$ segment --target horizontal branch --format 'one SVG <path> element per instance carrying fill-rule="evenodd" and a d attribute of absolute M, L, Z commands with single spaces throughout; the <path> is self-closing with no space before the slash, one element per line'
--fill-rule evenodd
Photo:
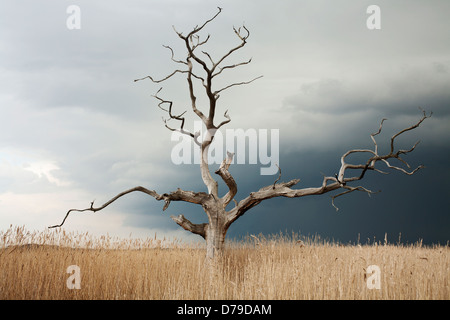
<path fill-rule="evenodd" d="M 217 76 L 223 72 L 223 71 L 227 69 L 231 69 L 235 68 L 239 66 L 245 65 L 251 63 L 252 59 L 251 58 L 247 61 L 246 61 L 239 63 L 231 65 L 223 66 L 225 67 L 220 68 L 220 70 L 213 74 L 212 77 L 213 78 Z"/>
<path fill-rule="evenodd" d="M 155 83 L 159 83 L 163 82 L 167 80 L 173 76 L 178 73 L 187 73 L 190 71 L 186 70 L 181 70 L 177 69 L 167 76 L 161 79 L 157 80 L 153 79 L 154 78 L 150 76 L 142 77 L 144 78 L 135 79 L 134 82 L 140 81 L 148 78 L 149 79 L 153 82 Z"/>
<path fill-rule="evenodd" d="M 344 189 L 348 189 L 347 190 L 343 192 L 338 194 L 331 197 L 332 201 L 332 205 L 338 212 L 339 208 L 334 204 L 334 201 L 336 198 L 349 193 L 356 191 L 361 191 L 366 192 L 369 196 L 372 194 L 374 194 L 379 192 L 381 191 L 375 192 L 374 192 L 364 187 L 360 186 L 355 187 L 343 186 Z"/>
<path fill-rule="evenodd" d="M 382 131 L 383 122 L 387 119 L 383 119 L 377 132 L 371 134 L 371 138 L 375 146 L 374 150 L 366 149 L 353 149 L 345 152 L 341 158 L 341 166 L 338 174 L 333 177 L 329 176 L 324 176 L 321 186 L 313 188 L 291 189 L 301 180 L 295 179 L 285 183 L 277 183 L 278 179 L 273 184 L 260 189 L 259 191 L 250 193 L 250 195 L 237 203 L 236 207 L 229 211 L 227 218 L 230 224 L 250 209 L 267 199 L 283 196 L 292 198 L 313 195 L 318 195 L 341 189 L 345 190 L 337 195 L 332 196 L 332 205 L 337 209 L 334 202 L 335 198 L 357 191 L 365 192 L 370 195 L 376 193 L 362 186 L 351 186 L 348 184 L 362 179 L 368 170 L 375 171 L 384 174 L 388 173 L 375 168 L 376 162 L 381 162 L 391 169 L 396 170 L 408 175 L 412 175 L 425 166 L 421 165 L 413 170 L 409 171 L 403 168 L 391 165 L 389 159 L 397 159 L 409 167 L 409 166 L 399 155 L 412 152 L 416 147 L 418 143 L 408 150 L 400 150 L 395 153 L 393 148 L 395 139 L 402 134 L 416 128 L 427 118 L 431 116 L 424 112 L 422 118 L 416 123 L 396 133 L 391 139 L 391 149 L 388 154 L 382 155 L 378 155 L 378 145 L 374 137 Z M 346 158 L 352 154 L 360 154 L 363 153 L 371 155 L 365 164 L 350 164 L 346 162 Z M 346 169 L 361 170 L 360 175 L 346 177 Z"/>
<path fill-rule="evenodd" d="M 218 90 L 214 92 L 214 96 L 216 96 L 221 92 L 232 87 L 236 86 L 249 84 L 263 77 L 262 75 L 261 75 L 249 81 L 247 81 L 236 83 L 231 84 Z"/>
<path fill-rule="evenodd" d="M 63 220 L 60 224 L 51 226 L 48 228 L 53 228 L 60 227 L 64 224 L 71 212 L 82 212 L 89 211 L 96 212 L 101 210 L 105 208 L 114 202 L 118 199 L 127 194 L 134 192 L 142 192 L 149 195 L 153 197 L 157 200 L 164 200 L 165 204 L 163 208 L 163 212 L 167 209 L 171 201 L 182 201 L 189 202 L 197 204 L 203 204 L 209 197 L 209 195 L 203 192 L 199 192 L 185 191 L 179 188 L 175 191 L 168 194 L 166 193 L 161 195 L 157 193 L 153 190 L 150 190 L 141 186 L 138 186 L 122 192 L 117 195 L 102 205 L 98 207 L 94 207 L 94 201 L 92 201 L 89 208 L 81 209 L 70 209 L 66 214 Z"/>
<path fill-rule="evenodd" d="M 171 219 L 174 221 L 184 229 L 193 233 L 202 236 L 204 239 L 206 236 L 206 228 L 208 224 L 206 223 L 198 224 L 194 224 L 190 221 L 180 214 L 181 215 L 175 216 L 171 216 Z"/>

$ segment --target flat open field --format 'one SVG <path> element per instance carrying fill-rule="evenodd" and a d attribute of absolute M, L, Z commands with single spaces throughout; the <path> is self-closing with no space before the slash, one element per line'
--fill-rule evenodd
<path fill-rule="evenodd" d="M 284 299 L 449 299 L 450 249 L 445 245 L 426 247 L 418 243 L 409 246 L 384 243 L 366 245 L 343 245 L 307 238 L 275 236 L 271 238 L 250 236 L 247 241 L 229 244 L 223 257 L 211 267 L 204 263 L 205 250 L 200 246 L 186 245 L 176 241 L 168 243 L 153 239 L 138 240 L 103 237 L 96 238 L 86 234 L 77 234 L 58 231 L 28 232 L 22 227 L 11 228 L 0 232 L 0 299 Z"/>

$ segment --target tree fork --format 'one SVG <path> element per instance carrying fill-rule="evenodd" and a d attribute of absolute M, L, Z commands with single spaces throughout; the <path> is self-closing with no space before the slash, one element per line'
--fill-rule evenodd
<path fill-rule="evenodd" d="M 278 164 L 279 174 L 277 180 L 272 184 L 262 188 L 239 201 L 235 199 L 237 192 L 237 184 L 229 170 L 234 154 L 229 152 L 216 172 L 229 189 L 221 198 L 218 193 L 218 182 L 212 177 L 208 163 L 208 151 L 217 130 L 232 121 L 226 110 L 224 114 L 225 119 L 217 127 L 214 123 L 219 93 L 234 87 L 249 84 L 262 76 L 257 77 L 252 80 L 233 83 L 213 91 L 213 81 L 224 71 L 249 64 L 252 60 L 222 66 L 223 62 L 234 53 L 245 46 L 250 35 L 249 30 L 245 27 L 233 29 L 240 42 L 215 62 L 209 52 L 201 51 L 202 55 L 197 54 L 197 49 L 211 40 L 209 35 L 202 41 L 198 33 L 221 13 L 222 9 L 218 7 L 218 12 L 201 26 L 197 26 L 185 36 L 174 29 L 179 38 L 183 39 L 187 52 L 185 61 L 175 59 L 173 48 L 166 46 L 171 52 L 171 60 L 186 69 L 177 69 L 167 76 L 157 80 L 150 76 L 143 77 L 134 81 L 148 79 L 155 83 L 160 83 L 180 74 L 187 75 L 188 89 L 192 112 L 200 118 L 207 129 L 207 137 L 202 142 L 198 141 L 199 133 L 191 133 L 184 129 L 185 112 L 175 113 L 173 102 L 159 97 L 160 88 L 154 96 L 158 101 L 158 107 L 169 115 L 169 119 L 164 121 L 165 126 L 172 131 L 178 131 L 192 138 L 200 146 L 201 158 L 200 171 L 203 182 L 208 192 L 197 192 L 178 189 L 170 193 L 159 194 L 155 191 L 140 186 L 121 192 L 101 206 L 94 208 L 94 201 L 87 209 L 69 209 L 61 224 L 49 228 L 62 227 L 71 212 L 100 211 L 121 197 L 132 192 L 143 192 L 159 201 L 164 200 L 163 212 L 167 209 L 172 201 L 182 201 L 201 205 L 208 218 L 208 223 L 194 224 L 183 215 L 171 216 L 172 220 L 187 231 L 202 236 L 206 241 L 206 258 L 212 259 L 222 254 L 224 247 L 227 230 L 242 215 L 265 200 L 276 197 L 297 198 L 313 195 L 320 195 L 338 190 L 342 192 L 331 196 L 331 204 L 337 209 L 334 200 L 338 197 L 357 191 L 369 194 L 376 193 L 360 185 L 351 185 L 363 179 L 369 170 L 383 174 L 388 173 L 375 166 L 381 164 L 392 170 L 411 175 L 422 169 L 423 164 L 411 170 L 409 165 L 402 157 L 415 150 L 418 142 L 409 149 L 395 151 L 396 138 L 405 133 L 415 129 L 426 119 L 431 117 L 422 110 L 423 114 L 419 121 L 393 135 L 390 140 L 390 149 L 388 154 L 379 154 L 378 144 L 375 138 L 382 130 L 385 119 L 381 121 L 378 131 L 369 135 L 375 147 L 371 149 L 352 149 L 343 154 L 340 160 L 341 165 L 339 171 L 331 176 L 324 176 L 320 186 L 294 189 L 301 179 L 293 179 L 287 182 L 280 182 L 281 170 Z M 208 117 L 198 108 L 196 94 L 194 90 L 194 81 L 201 81 L 208 101 Z M 355 164 L 348 163 L 347 158 L 351 154 L 367 155 L 367 162 Z M 179 128 L 168 127 L 167 121 L 172 119 L 178 121 Z M 390 164 L 392 159 L 400 161 L 406 168 Z M 236 205 L 227 211 L 226 206 L 233 200 Z M 353 176 L 347 172 L 357 172 Z M 203 74 L 194 73 L 194 69 Z"/>

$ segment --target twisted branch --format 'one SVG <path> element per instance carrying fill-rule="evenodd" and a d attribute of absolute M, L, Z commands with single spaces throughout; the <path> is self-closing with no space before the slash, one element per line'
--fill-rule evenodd
<path fill-rule="evenodd" d="M 276 180 L 274 184 L 260 189 L 259 191 L 250 193 L 250 195 L 239 202 L 229 213 L 227 217 L 229 225 L 250 209 L 260 203 L 264 200 L 280 196 L 292 198 L 313 195 L 318 195 L 341 189 L 346 190 L 331 197 L 333 207 L 338 209 L 333 200 L 341 196 L 356 191 L 360 191 L 365 192 L 369 195 L 377 193 L 370 190 L 362 186 L 351 186 L 348 184 L 362 179 L 368 170 L 372 170 L 384 174 L 388 173 L 375 168 L 375 164 L 380 161 L 385 164 L 388 168 L 399 171 L 408 175 L 412 175 L 425 166 L 420 165 L 412 171 L 408 171 L 403 168 L 391 165 L 388 160 L 391 159 L 399 159 L 399 154 L 406 154 L 412 152 L 416 147 L 418 143 L 414 144 L 412 148 L 408 150 L 400 150 L 396 152 L 392 148 L 397 137 L 406 132 L 418 127 L 423 121 L 432 116 L 423 112 L 422 118 L 416 123 L 396 133 L 391 139 L 391 151 L 385 155 L 378 155 L 378 145 L 374 137 L 381 132 L 383 123 L 387 119 L 383 119 L 377 132 L 370 134 L 371 138 L 374 143 L 374 150 L 366 149 L 353 149 L 346 152 L 341 158 L 341 166 L 338 174 L 333 177 L 329 176 L 324 176 L 321 187 L 294 189 L 290 188 L 296 184 L 301 180 L 295 179 L 285 183 L 276 183 L 279 179 Z M 371 155 L 365 164 L 350 164 L 346 162 L 346 158 L 350 155 L 355 153 L 367 153 Z M 361 170 L 361 174 L 356 176 L 345 177 L 346 169 Z M 403 160 L 401 159 L 403 163 L 408 164 Z"/>
<path fill-rule="evenodd" d="M 172 114 L 172 110 L 173 102 L 168 100 L 165 100 L 158 96 L 158 94 L 162 89 L 161 87 L 153 97 L 160 101 L 157 106 L 162 110 L 168 113 L 169 117 L 169 119 L 163 119 L 163 121 L 165 125 L 165 127 L 171 131 L 176 131 L 189 136 L 193 138 L 195 143 L 200 146 L 202 144 L 198 141 L 199 133 L 194 134 L 184 129 L 185 118 L 182 116 L 187 112 L 185 111 L 179 115 L 174 115 Z M 166 123 L 172 119 L 177 120 L 181 122 L 180 124 L 180 128 L 178 129 L 172 128 Z M 162 106 L 163 104 L 167 104 L 169 105 L 168 109 L 163 108 Z"/>
<path fill-rule="evenodd" d="M 227 185 L 229 189 L 229 190 L 226 195 L 222 198 L 224 208 L 228 205 L 231 200 L 233 200 L 233 199 L 237 192 L 237 185 L 234 179 L 228 170 L 231 163 L 233 159 L 234 153 L 228 152 L 227 150 L 227 155 L 226 159 L 224 159 L 219 168 L 215 173 L 219 175 L 224 181 Z"/>
<path fill-rule="evenodd" d="M 66 214 L 64 218 L 60 224 L 51 226 L 48 228 L 53 228 L 60 227 L 64 224 L 71 212 L 82 212 L 89 211 L 96 212 L 101 210 L 105 208 L 114 202 L 118 199 L 127 194 L 134 192 L 142 192 L 149 195 L 153 197 L 159 201 L 164 199 L 165 205 L 164 203 L 163 212 L 167 209 L 171 201 L 182 201 L 189 202 L 202 205 L 209 197 L 209 195 L 203 192 L 199 192 L 185 191 L 179 188 L 175 191 L 168 194 L 165 193 L 161 195 L 154 191 L 155 190 L 150 190 L 141 186 L 138 186 L 122 192 L 117 195 L 102 205 L 98 207 L 94 207 L 94 201 L 92 201 L 89 208 L 81 209 L 70 209 Z"/>
<path fill-rule="evenodd" d="M 194 224 L 190 221 L 180 214 L 181 215 L 175 216 L 171 216 L 171 219 L 174 221 L 184 229 L 193 233 L 201 236 L 206 239 L 206 227 L 209 225 L 206 223 L 198 224 Z"/>

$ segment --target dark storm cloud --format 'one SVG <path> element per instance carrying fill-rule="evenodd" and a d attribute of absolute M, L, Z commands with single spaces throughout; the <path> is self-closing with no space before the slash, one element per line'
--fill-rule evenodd
<path fill-rule="evenodd" d="M 446 160 L 450 154 L 449 147 L 439 150 L 429 147 L 420 146 L 405 159 L 413 166 L 425 164 L 425 168 L 413 176 L 408 176 L 392 170 L 388 176 L 371 172 L 358 184 L 379 192 L 370 197 L 365 193 L 356 192 L 336 199 L 335 203 L 339 210 L 338 212 L 332 205 L 330 196 L 337 193 L 295 199 L 283 198 L 270 199 L 251 209 L 232 226 L 227 234 L 228 238 L 240 238 L 248 234 L 276 234 L 280 231 L 289 235 L 293 232 L 308 235 L 318 234 L 325 238 L 332 239 L 343 243 L 360 241 L 364 243 L 368 241 L 383 240 L 386 233 L 389 242 L 396 243 L 400 237 L 402 243 L 411 243 L 423 239 L 424 244 L 440 243 L 445 244 L 448 240 L 450 218 L 445 209 L 450 205 L 448 198 L 450 175 Z M 179 227 L 167 216 L 182 214 L 195 223 L 207 222 L 206 215 L 200 206 L 173 202 L 165 212 L 162 211 L 162 204 L 149 197 L 136 196 L 120 205 L 125 212 L 134 213 L 125 220 L 125 225 L 136 227 L 141 226 L 154 227 L 155 222 L 167 230 L 175 230 Z M 296 188 L 316 187 L 322 183 L 322 173 L 332 175 L 339 170 L 340 157 L 344 151 L 338 148 L 324 152 L 298 152 L 281 155 L 282 181 L 298 178 L 302 179 Z M 259 176 L 259 167 L 255 165 L 234 165 L 230 169 L 238 185 L 237 202 L 250 193 L 273 183 L 276 176 Z M 179 168 L 191 172 L 191 182 L 183 185 L 184 190 L 203 190 L 204 188 L 194 169 L 187 166 Z M 220 193 L 226 193 L 226 186 L 220 183 Z M 178 180 L 173 186 L 179 186 Z"/>
<path fill-rule="evenodd" d="M 448 241 L 450 217 L 444 211 L 449 205 L 448 195 L 450 172 L 444 158 L 450 154 L 448 147 L 441 151 L 431 148 L 418 148 L 409 158 L 411 165 L 424 163 L 427 167 L 413 176 L 407 176 L 394 171 L 389 175 L 371 174 L 358 184 L 380 192 L 370 197 L 365 193 L 354 193 L 337 198 L 335 202 L 339 212 L 332 206 L 330 195 L 315 196 L 295 199 L 281 198 L 273 199 L 248 211 L 239 221 L 230 228 L 228 236 L 232 238 L 250 234 L 275 234 L 281 231 L 288 234 L 292 232 L 312 235 L 316 234 L 343 242 L 356 242 L 359 234 L 362 243 L 370 239 L 383 240 L 386 232 L 390 242 L 396 243 L 400 234 L 403 243 L 407 242 L 411 243 L 423 239 L 425 244 L 438 243 L 444 244 Z M 319 186 L 322 180 L 321 172 L 332 173 L 338 170 L 340 153 L 335 150 L 330 152 L 298 153 L 283 156 L 283 181 L 297 177 L 302 179 L 297 188 Z M 248 190 L 252 188 L 250 176 L 240 175 L 241 187 Z M 301 166 L 307 163 L 307 167 Z"/>
<path fill-rule="evenodd" d="M 323 233 L 325 236 L 354 240 L 353 233 L 366 231 L 369 236 L 390 230 L 385 208 L 393 208 L 397 218 L 391 232 L 400 230 L 400 222 L 420 236 L 420 224 L 425 238 L 435 230 L 435 239 L 444 239 L 446 217 L 438 208 L 447 206 L 442 191 L 449 188 L 441 179 L 434 194 L 430 186 L 439 176 L 434 164 L 448 158 L 450 84 L 448 1 L 378 1 L 382 9 L 382 30 L 370 32 L 365 25 L 369 1 L 284 1 L 274 6 L 272 1 L 132 1 L 126 4 L 118 1 L 76 1 L 81 8 L 81 30 L 67 30 L 67 6 L 74 4 L 73 1 L 3 1 L 0 14 L 0 204 L 11 204 L 1 213 L 0 226 L 9 226 L 21 213 L 31 224 L 44 211 L 21 206 L 33 199 L 33 208 L 44 208 L 54 224 L 69 206 L 82 206 L 96 198 L 96 205 L 127 188 L 143 185 L 161 193 L 175 190 L 178 186 L 187 190 L 205 191 L 197 165 L 177 166 L 169 158 L 173 145 L 161 119 L 164 115 L 151 96 L 160 86 L 147 81 L 134 83 L 133 80 L 150 74 L 161 78 L 178 66 L 172 63 L 169 52 L 160 45 L 167 44 L 176 49 L 176 58 L 184 58 L 183 45 L 171 28 L 185 32 L 213 15 L 218 5 L 225 10 L 204 34 L 211 33 L 210 51 L 214 58 L 237 42 L 231 27 L 244 23 L 251 31 L 250 42 L 233 63 L 253 58 L 250 65 L 224 73 L 223 84 L 244 81 L 260 75 L 265 77 L 246 87 L 233 88 L 220 97 L 220 114 L 228 108 L 232 119 L 229 128 L 280 129 L 280 166 L 283 168 L 283 180 L 302 178 L 299 187 L 320 185 L 321 173 L 334 174 L 341 154 L 350 147 L 372 147 L 369 134 L 377 129 L 381 118 L 388 117 L 385 136 L 380 141 L 388 142 L 389 135 L 420 118 L 419 106 L 435 114 L 405 140 L 405 146 L 422 139 L 421 146 L 437 148 L 416 155 L 430 158 L 431 170 L 387 186 L 398 189 L 378 202 L 383 214 L 373 222 L 367 195 L 352 195 L 342 200 L 341 211 L 336 214 L 327 196 L 307 199 L 273 199 L 249 211 L 230 231 L 231 236 L 298 228 L 302 231 Z M 126 226 L 132 229 L 179 230 L 168 215 L 184 214 L 195 222 L 205 222 L 205 216 L 201 207 L 174 202 L 163 215 L 160 202 L 142 195 L 133 195 L 111 207 L 116 231 Z M 260 165 L 233 165 L 231 169 L 239 186 L 238 200 L 261 187 L 273 183 L 275 176 L 260 176 Z M 161 93 L 177 102 L 176 108 L 181 113 L 190 105 L 184 76 L 166 85 Z M 432 203 L 427 224 L 415 208 L 426 211 L 426 203 Z M 89 216 L 80 225 L 89 226 Z M 21 192 L 20 202 L 12 196 Z M 408 194 L 417 193 L 412 202 Z M 187 115 L 192 128 L 192 115 Z"/>
<path fill-rule="evenodd" d="M 387 115 L 409 115 L 417 112 L 417 106 L 427 110 L 431 110 L 443 118 L 450 114 L 450 93 L 448 89 L 450 81 L 450 74 L 445 71 L 450 64 L 441 64 L 430 63 L 421 69 L 413 67 L 404 67 L 388 77 L 373 77 L 362 85 L 354 80 L 336 79 L 324 79 L 303 84 L 297 94 L 285 99 L 285 105 L 293 110 L 311 113 L 343 114 L 368 110 L 375 110 L 383 112 Z"/>

